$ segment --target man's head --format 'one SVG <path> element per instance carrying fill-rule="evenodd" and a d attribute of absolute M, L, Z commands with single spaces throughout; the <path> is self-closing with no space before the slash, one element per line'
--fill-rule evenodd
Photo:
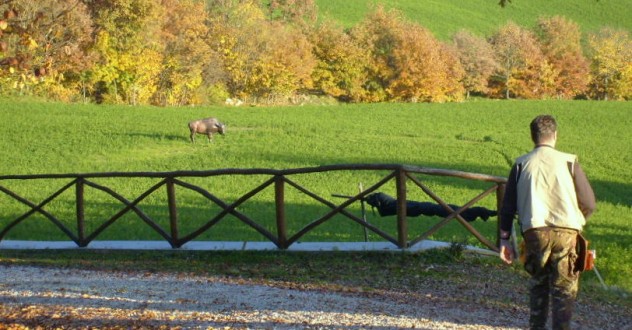
<path fill-rule="evenodd" d="M 556 121 L 554 117 L 550 115 L 540 115 L 533 119 L 530 125 L 531 135 L 533 141 L 536 145 L 546 143 L 550 144 L 554 144 L 557 138 L 557 125 Z"/>

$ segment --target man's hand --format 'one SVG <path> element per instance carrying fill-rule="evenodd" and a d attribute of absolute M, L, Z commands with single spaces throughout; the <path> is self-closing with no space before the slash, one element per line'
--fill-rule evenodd
<path fill-rule="evenodd" d="M 500 258 L 507 264 L 512 264 L 514 257 L 513 246 L 512 248 L 511 244 L 509 240 L 500 239 Z"/>

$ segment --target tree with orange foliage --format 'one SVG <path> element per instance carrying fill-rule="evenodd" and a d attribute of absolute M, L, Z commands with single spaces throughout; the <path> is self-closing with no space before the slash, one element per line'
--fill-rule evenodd
<path fill-rule="evenodd" d="M 389 83 L 388 88 L 389 94 L 393 100 L 413 102 L 435 102 L 458 101 L 463 99 L 464 91 L 460 82 L 464 76 L 464 72 L 455 52 L 435 39 L 430 31 L 418 25 L 410 23 L 402 23 L 402 28 L 397 36 L 397 47 L 393 49 L 392 60 L 393 70 L 395 74 Z"/>
<path fill-rule="evenodd" d="M 581 43 L 581 32 L 579 26 L 575 23 L 568 19 L 560 16 L 555 16 L 550 18 L 541 18 L 538 22 L 536 29 L 536 34 L 540 42 L 542 51 L 544 55 L 556 73 L 554 82 L 557 98 L 570 99 L 586 92 L 589 79 L 589 62 L 583 55 Z"/>
<path fill-rule="evenodd" d="M 219 56 L 212 50 L 207 41 L 209 30 L 205 23 L 206 17 L 198 13 L 205 11 L 203 3 L 191 0 L 161 0 L 162 7 L 167 9 L 162 17 L 161 42 L 164 46 L 163 57 L 157 90 L 153 97 L 153 103 L 167 105 L 199 104 L 204 102 L 205 86 L 205 75 L 208 66 L 216 66 Z M 214 83 L 214 79 L 208 79 Z"/>
<path fill-rule="evenodd" d="M 4 82 L 15 87 L 22 93 L 42 94 L 51 97 L 69 101 L 76 92 L 79 77 L 82 71 L 87 69 L 94 63 L 89 50 L 92 44 L 92 22 L 87 7 L 81 2 L 74 0 L 42 0 L 37 2 L 21 1 L 3 1 L 4 13 L 0 23 L 0 65 L 6 70 L 0 70 L 0 75 L 5 77 Z"/>
<path fill-rule="evenodd" d="M 544 56 L 533 33 L 513 23 L 509 22 L 498 30 L 491 38 L 490 42 L 495 51 L 499 68 L 489 82 L 496 96 L 502 96 L 507 99 L 512 96 L 526 98 L 541 98 L 555 94 L 554 83 L 555 72 Z"/>
<path fill-rule="evenodd" d="M 381 6 L 374 11 L 368 14 L 365 19 L 351 30 L 351 35 L 360 48 L 364 49 L 370 55 L 370 62 L 366 69 L 365 96 L 364 101 L 375 102 L 390 100 L 421 102 L 440 102 L 462 99 L 464 92 L 460 83 L 463 76 L 463 71 L 454 53 L 439 42 L 434 37 L 427 29 L 404 20 L 401 13 L 395 10 L 387 11 Z"/>

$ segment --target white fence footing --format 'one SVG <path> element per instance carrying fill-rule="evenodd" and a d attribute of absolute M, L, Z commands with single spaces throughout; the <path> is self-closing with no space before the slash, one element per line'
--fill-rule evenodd
<path fill-rule="evenodd" d="M 0 250 L 35 250 L 56 249 L 133 250 L 179 250 L 202 251 L 269 251 L 280 250 L 273 242 L 237 241 L 195 241 L 186 243 L 182 247 L 174 249 L 167 241 L 94 241 L 84 248 L 77 246 L 73 241 L 35 241 L 13 240 L 1 240 L 0 245 Z M 286 251 L 402 251 L 397 246 L 389 242 L 297 242 L 290 246 Z M 405 250 L 414 252 L 436 248 L 449 248 L 452 243 L 438 241 L 424 240 Z M 487 249 L 467 245 L 463 247 L 464 251 L 490 255 L 497 255 L 497 253 Z"/>

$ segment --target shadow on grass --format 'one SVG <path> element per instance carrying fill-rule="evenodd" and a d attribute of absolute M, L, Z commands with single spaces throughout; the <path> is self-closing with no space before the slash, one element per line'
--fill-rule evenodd
<path fill-rule="evenodd" d="M 623 205 L 628 207 L 632 207 L 632 183 L 611 182 L 599 180 L 594 180 L 596 181 L 591 181 L 591 185 L 592 185 L 596 195 L 597 201 L 604 201 L 610 203 L 614 205 Z"/>
<path fill-rule="evenodd" d="M 186 204 L 177 206 L 177 226 L 174 232 L 171 227 L 168 205 L 140 204 L 136 205 L 143 218 L 131 210 L 120 216 L 124 206 L 120 203 L 98 202 L 86 202 L 84 209 L 84 237 L 96 236 L 91 241 L 167 241 L 160 231 L 169 237 L 175 233 L 180 238 L 186 238 L 204 227 L 204 231 L 191 238 L 190 242 L 203 241 L 240 241 L 264 242 L 271 241 L 258 230 L 263 230 L 277 240 L 279 231 L 276 215 L 276 203 L 248 200 L 236 208 L 237 215 L 231 213 L 223 214 L 224 208 L 208 200 L 189 200 Z M 395 216 L 381 217 L 367 205 L 363 215 L 360 202 L 356 202 L 343 209 L 357 219 L 341 214 L 335 214 L 316 225 L 297 240 L 294 244 L 302 242 L 389 242 L 386 238 L 359 223 L 365 220 L 369 224 L 398 241 L 398 228 Z M 8 240 L 60 241 L 72 240 L 58 226 L 41 214 L 35 213 L 10 229 L 3 239 Z M 291 238 L 302 230 L 313 225 L 329 214 L 332 208 L 323 204 L 286 203 L 284 207 L 287 238 Z M 70 232 L 79 238 L 79 231 L 75 211 L 76 203 L 67 201 L 55 205 L 55 210 L 46 212 L 60 221 Z M 448 224 L 437 231 L 430 239 L 475 243 L 475 238 L 454 219 Z M 440 217 L 407 217 L 408 241 L 429 230 L 444 218 Z M 497 223 L 493 218 L 487 221 L 476 220 L 472 225 L 492 240 Z M 3 214 L 0 220 L 0 230 L 5 230 L 10 223 L 25 213 Z M 329 197 L 330 202 L 337 206 L 346 200 Z M 260 228 L 253 227 L 252 222 Z"/>

